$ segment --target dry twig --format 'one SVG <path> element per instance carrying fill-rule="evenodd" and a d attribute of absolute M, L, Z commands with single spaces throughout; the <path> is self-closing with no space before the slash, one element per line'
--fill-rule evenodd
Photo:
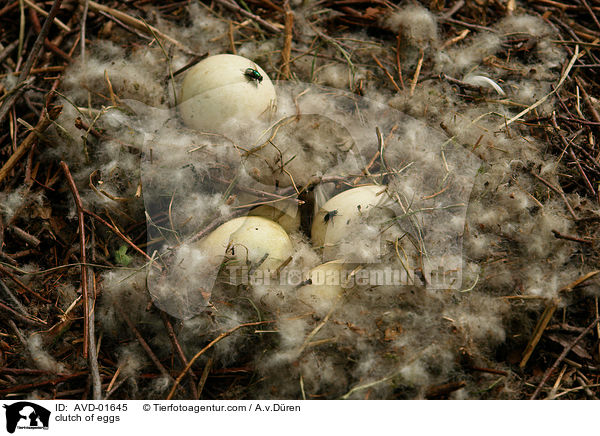
<path fill-rule="evenodd" d="M 532 400 L 536 399 L 551 374 L 559 365 L 566 357 L 571 350 L 587 333 L 593 329 L 600 320 L 600 318 L 596 318 L 592 323 L 585 328 L 581 333 L 569 346 L 565 347 L 563 351 L 551 367 L 547 369 L 543 376 L 542 380 L 533 394 L 530 399 Z"/>
<path fill-rule="evenodd" d="M 172 399 L 177 387 L 185 375 L 190 369 L 197 359 L 203 355 L 207 351 L 223 339 L 229 336 L 241 328 L 253 326 L 266 324 L 276 322 L 274 321 L 261 321 L 255 322 L 241 324 L 227 331 L 222 333 L 216 338 L 198 352 L 189 362 L 184 369 L 177 378 L 170 392 L 166 398 L 167 401 Z"/>
<path fill-rule="evenodd" d="M 25 139 L 0 169 L 0 182 L 2 182 L 10 173 L 21 159 L 27 153 L 34 143 L 39 134 L 43 133 L 48 127 L 58 116 L 62 110 L 62 106 L 53 106 L 37 125 L 33 131 L 29 133 Z"/>
<path fill-rule="evenodd" d="M 13 105 L 20 96 L 24 89 L 23 85 L 29 74 L 37 58 L 47 36 L 51 25 L 59 10 L 62 0 L 54 0 L 52 7 L 41 29 L 25 63 L 18 78 L 17 84 L 13 88 L 14 92 L 7 98 L 3 100 L 2 105 L 0 105 L 0 125 L 2 125 L 4 119 Z"/>
<path fill-rule="evenodd" d="M 284 33 L 284 42 L 283 47 L 281 52 L 282 62 L 281 72 L 284 79 L 289 80 L 290 78 L 290 58 L 292 45 L 293 31 L 294 15 L 289 5 L 289 0 L 284 3 L 285 12 L 284 19 L 285 26 Z"/>
<path fill-rule="evenodd" d="M 87 360 L 89 349 L 89 333 L 90 309 L 88 295 L 87 258 L 86 251 L 84 207 L 77 187 L 66 162 L 61 161 L 60 164 L 66 178 L 74 199 L 77 211 L 79 226 L 80 249 L 81 269 L 81 285 L 83 302 L 84 322 L 83 349 L 83 356 Z"/>

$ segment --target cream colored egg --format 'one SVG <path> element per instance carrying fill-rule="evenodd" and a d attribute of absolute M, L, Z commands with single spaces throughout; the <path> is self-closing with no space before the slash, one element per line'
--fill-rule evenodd
<path fill-rule="evenodd" d="M 280 225 L 263 217 L 250 216 L 235 218 L 221 225 L 206 237 L 196 244 L 204 252 L 211 255 L 216 259 L 222 260 L 226 268 L 230 267 L 236 271 L 245 266 L 249 272 L 258 271 L 273 273 L 291 257 L 293 253 L 292 243 L 288 235 Z"/>
<path fill-rule="evenodd" d="M 347 277 L 344 273 L 345 269 L 342 261 L 337 260 L 322 264 L 309 271 L 305 280 L 311 282 L 298 289 L 297 295 L 302 301 L 315 309 L 319 312 L 324 312 L 330 309 L 332 305 L 336 303 L 338 298 L 342 295 L 344 288 L 347 284 Z"/>
<path fill-rule="evenodd" d="M 324 204 L 314 218 L 311 231 L 311 236 L 314 246 L 323 248 L 323 256 L 325 260 L 341 257 L 347 260 L 361 261 L 368 257 L 373 257 L 369 253 L 377 254 L 380 246 L 381 231 L 384 223 L 389 222 L 393 217 L 389 207 L 391 202 L 384 186 L 376 185 L 368 185 L 347 190 L 333 197 Z"/>
<path fill-rule="evenodd" d="M 264 205 L 259 206 L 253 209 L 249 213 L 250 216 L 260 216 L 266 218 L 275 222 L 282 226 L 285 231 L 289 234 L 298 231 L 300 224 L 300 214 L 297 205 L 294 203 L 284 203 L 286 204 L 276 203 L 276 206 Z"/>
<path fill-rule="evenodd" d="M 221 54 L 206 58 L 188 70 L 183 81 L 179 110 L 184 123 L 189 127 L 197 130 L 220 133 L 228 133 L 233 130 L 253 125 L 268 116 L 270 112 L 276 103 L 276 94 L 274 86 L 264 70 L 250 60 L 240 56 L 228 54 Z M 262 79 L 261 81 L 252 78 L 251 70 L 255 70 Z"/>

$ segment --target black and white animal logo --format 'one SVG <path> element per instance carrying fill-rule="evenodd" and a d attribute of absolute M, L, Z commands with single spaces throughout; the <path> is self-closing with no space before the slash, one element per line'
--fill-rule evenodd
<path fill-rule="evenodd" d="M 9 433 L 14 433 L 16 429 L 48 429 L 50 417 L 50 411 L 34 403 L 22 401 L 8 405 L 4 405 L 6 417 L 6 428 Z"/>

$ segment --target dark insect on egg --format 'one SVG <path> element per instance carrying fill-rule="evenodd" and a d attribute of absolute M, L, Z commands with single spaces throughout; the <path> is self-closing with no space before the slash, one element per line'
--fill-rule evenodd
<path fill-rule="evenodd" d="M 336 216 L 338 216 L 338 210 L 336 209 L 337 210 L 330 211 L 325 214 L 324 219 L 325 224 L 331 220 L 333 224 L 333 218 Z"/>
<path fill-rule="evenodd" d="M 252 68 L 247 68 L 244 72 L 244 76 L 250 81 L 254 81 L 258 83 L 261 83 L 263 79 L 262 75 L 256 69 Z"/>

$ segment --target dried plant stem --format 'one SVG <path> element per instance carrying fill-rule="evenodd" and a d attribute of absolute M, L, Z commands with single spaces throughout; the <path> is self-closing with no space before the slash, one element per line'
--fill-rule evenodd
<path fill-rule="evenodd" d="M 524 115 L 528 113 L 536 108 L 545 102 L 548 98 L 557 93 L 564 83 L 574 65 L 576 61 L 580 57 L 579 52 L 579 48 L 578 44 L 575 48 L 575 52 L 557 85 L 551 92 L 547 94 L 539 100 L 516 115 L 502 124 L 498 126 L 498 130 L 507 127 L 515 121 L 519 119 Z"/>
<path fill-rule="evenodd" d="M 232 54 L 237 55 L 237 51 L 235 45 L 234 30 L 234 26 L 232 21 L 229 21 L 228 26 L 228 35 L 230 44 L 231 52 Z"/>
<path fill-rule="evenodd" d="M 162 51 L 166 61 L 167 65 L 168 74 L 171 80 L 172 89 L 173 93 L 174 107 L 178 106 L 177 96 L 177 92 L 174 79 L 172 67 L 172 58 L 169 53 L 164 46 L 159 36 L 152 26 L 151 26 L 144 20 L 142 20 L 147 29 L 152 35 L 157 42 Z M 113 100 L 113 105 L 116 106 L 116 101 L 115 103 L 112 90 L 112 86 L 110 87 L 111 97 Z"/>
<path fill-rule="evenodd" d="M 593 245 L 593 241 L 592 240 L 584 239 L 569 235 L 566 235 L 561 233 L 556 230 L 551 230 L 555 238 L 560 239 L 569 240 L 575 242 Z"/>
<path fill-rule="evenodd" d="M 600 29 L 600 22 L 597 17 L 593 10 L 587 2 L 586 0 L 580 0 L 580 1 L 584 6 L 585 8 L 589 13 L 597 27 Z"/>
<path fill-rule="evenodd" d="M 49 385 L 56 385 L 75 378 L 87 375 L 88 374 L 84 371 L 66 375 L 64 375 L 54 379 L 13 386 L 5 389 L 0 390 L 0 395 L 4 396 L 11 393 L 29 391 L 33 389 Z"/>
<path fill-rule="evenodd" d="M 79 227 L 80 250 L 81 274 L 81 284 L 83 303 L 84 321 L 83 344 L 83 358 L 88 359 L 90 310 L 88 295 L 88 277 L 86 264 L 87 262 L 85 232 L 85 221 L 83 204 L 75 182 L 70 172 L 68 165 L 64 161 L 60 161 L 60 165 L 64 173 L 75 202 L 77 212 Z"/>
<path fill-rule="evenodd" d="M 297 351 L 296 355 L 299 357 L 303 352 L 309 345 L 311 341 L 317 334 L 327 323 L 336 309 L 337 309 L 338 305 L 341 300 L 341 296 L 338 296 L 337 300 L 334 303 L 329 311 L 323 319 L 306 337 L 303 343 Z"/>
<path fill-rule="evenodd" d="M 172 399 L 177 387 L 185 375 L 190 369 L 197 359 L 200 357 L 217 343 L 223 339 L 229 336 L 239 329 L 246 327 L 267 324 L 276 322 L 272 320 L 270 321 L 263 321 L 247 323 L 241 324 L 227 331 L 222 333 L 216 338 L 198 352 L 189 362 L 181 373 L 177 378 L 171 390 L 165 400 L 170 400 Z"/>
<path fill-rule="evenodd" d="M 530 399 L 532 400 L 536 399 L 551 374 L 559 365 L 566 357 L 575 345 L 597 325 L 600 320 L 600 317 L 597 317 L 593 322 L 584 329 L 581 333 L 572 343 L 565 347 L 563 351 L 551 367 L 547 369 L 543 376 L 542 380 L 533 394 Z"/>
<path fill-rule="evenodd" d="M 87 18 L 89 6 L 89 0 L 84 0 L 83 11 L 81 21 L 81 29 L 80 48 L 81 46 L 80 53 L 81 61 L 83 65 L 86 65 L 85 61 L 86 49 L 86 30 Z"/>
<path fill-rule="evenodd" d="M 134 334 L 138 342 L 143 349 L 159 371 L 160 371 L 163 376 L 168 378 L 172 381 L 172 377 L 167 370 L 162 364 L 158 358 L 154 353 L 148 344 L 144 339 L 134 324 L 122 308 L 115 304 L 114 306 L 122 318 L 126 323 L 130 329 Z"/>
<path fill-rule="evenodd" d="M 152 258 L 145 252 L 136 245 L 115 226 L 109 223 L 94 212 L 84 209 L 84 213 L 90 216 L 99 221 L 103 224 L 109 228 L 120 238 L 135 250 L 142 255 L 149 261 L 152 261 Z M 154 264 L 156 267 L 160 268 L 160 265 Z"/>
<path fill-rule="evenodd" d="M 41 242 L 38 238 L 22 229 L 14 225 L 10 225 L 8 228 L 16 237 L 35 248 L 39 246 Z"/>
<path fill-rule="evenodd" d="M 481 91 L 481 87 L 465 82 L 449 76 L 443 73 L 442 72 L 439 76 L 440 80 L 444 80 L 451 84 L 454 84 L 461 87 L 461 88 L 470 90 L 475 91 Z"/>
<path fill-rule="evenodd" d="M 6 13 L 15 8 L 19 5 L 19 0 L 15 0 L 15 1 L 9 4 L 8 4 L 1 9 L 0 10 L 0 17 L 4 15 Z"/>
<path fill-rule="evenodd" d="M 421 52 L 413 78 L 410 89 L 410 95 L 412 96 L 414 93 L 418 80 L 423 63 L 424 57 L 424 50 L 422 49 L 419 51 Z"/>
<path fill-rule="evenodd" d="M 3 280 L 0 280 L 0 287 L 12 302 L 16 308 L 17 308 L 20 313 L 26 316 L 29 316 L 29 314 L 25 308 L 21 303 L 19 300 L 10 289 L 4 282 Z"/>
<path fill-rule="evenodd" d="M 47 36 L 51 25 L 59 10 L 62 0 L 54 0 L 52 7 L 39 33 L 26 61 L 24 66 L 21 70 L 17 83 L 13 89 L 17 89 L 18 90 L 5 99 L 0 106 L 0 126 L 13 105 L 24 90 L 21 86 L 28 76 L 31 69 L 37 58 Z"/>
<path fill-rule="evenodd" d="M 106 389 L 107 393 L 106 397 L 103 399 L 108 399 L 109 396 L 112 391 L 116 381 L 121 371 L 121 366 L 118 366 L 117 369 L 113 375 L 113 376 Z"/>
<path fill-rule="evenodd" d="M 281 54 L 282 62 L 282 66 L 281 71 L 284 79 L 289 80 L 291 75 L 290 68 L 290 59 L 292 44 L 293 33 L 294 15 L 289 6 L 289 0 L 284 3 L 285 12 L 284 19 L 284 41 L 282 50 Z"/>
<path fill-rule="evenodd" d="M 441 48 L 444 49 L 460 41 L 465 38 L 470 33 L 470 29 L 464 29 L 460 34 L 444 42 L 444 43 Z"/>
<path fill-rule="evenodd" d="M 30 0 L 24 0 L 24 3 L 43 16 L 47 17 L 50 14 L 41 8 L 35 3 Z M 52 19 L 56 25 L 62 29 L 67 32 L 71 32 L 71 28 L 67 25 L 57 18 Z"/>
<path fill-rule="evenodd" d="M 163 311 L 161 311 L 160 314 L 166 329 L 168 335 L 173 347 L 173 349 L 184 366 L 188 365 L 188 360 L 184 353 L 178 340 L 175 332 L 167 314 Z M 190 370 L 189 374 L 191 381 L 191 387 L 193 398 L 198 398 L 197 384 L 197 380 L 193 370 Z"/>
<path fill-rule="evenodd" d="M 555 298 L 547 302 L 545 309 L 540 318 L 534 330 L 534 332 L 523 354 L 523 356 L 519 366 L 524 369 L 535 348 L 539 342 L 542 336 L 553 316 L 558 307 L 559 299 Z M 596 270 L 588 273 L 565 286 L 558 291 L 559 295 L 570 292 L 575 288 L 600 273 L 600 270 Z"/>
<path fill-rule="evenodd" d="M 579 278 L 565 286 L 559 290 L 559 293 L 565 293 L 570 292 L 574 289 L 582 284 L 586 281 L 590 279 L 599 274 L 600 274 L 600 270 L 596 270 L 588 273 Z"/>
<path fill-rule="evenodd" d="M 469 369 L 473 371 L 480 372 L 488 373 L 490 374 L 494 374 L 506 376 L 509 374 L 507 371 L 491 368 L 480 367 L 474 366 L 469 366 Z"/>
<path fill-rule="evenodd" d="M 396 65 L 398 74 L 398 78 L 402 89 L 406 89 L 405 88 L 402 72 L 402 68 L 400 60 L 401 35 L 399 33 L 396 38 L 397 41 L 395 53 L 396 55 Z"/>
<path fill-rule="evenodd" d="M 28 134 L 28 135 L 0 169 L 0 182 L 2 182 L 10 173 L 16 165 L 26 154 L 32 146 L 39 134 L 43 133 L 48 127 L 58 116 L 62 110 L 62 106 L 53 106 L 37 125 L 33 131 Z"/>
<path fill-rule="evenodd" d="M 219 226 L 229 220 L 234 218 L 245 214 L 247 212 L 244 210 L 237 210 L 233 212 L 224 216 L 219 217 L 215 219 L 204 228 L 191 237 L 187 242 L 191 243 L 196 241 L 200 239 Z"/>
<path fill-rule="evenodd" d="M 16 40 L 10 44 L 2 49 L 2 51 L 0 51 L 0 63 L 5 61 L 4 60 L 18 47 L 18 40 Z"/>
<path fill-rule="evenodd" d="M 577 220 L 578 218 L 570 204 L 567 199 L 566 196 L 562 190 L 557 188 L 554 186 L 549 182 L 540 176 L 533 172 L 530 173 L 539 180 L 556 193 L 560 195 L 564 202 L 567 208 L 574 219 Z"/>
<path fill-rule="evenodd" d="M 197 392 L 197 399 L 200 399 L 201 396 L 212 367 L 213 359 L 209 357 L 204 368 L 200 379 L 198 383 Z"/>
<path fill-rule="evenodd" d="M 597 339 L 600 339 L 600 324 L 597 324 L 596 326 L 597 346 L 596 355 L 596 359 L 600 358 L 600 340 Z M 599 305 L 599 301 L 598 297 L 594 297 L 594 308 L 596 317 L 600 317 Z"/>
<path fill-rule="evenodd" d="M 171 43 L 183 51 L 192 54 L 193 52 L 178 41 L 162 32 L 156 28 L 147 24 L 141 20 L 133 17 L 121 11 L 91 0 L 88 0 L 89 9 L 98 12 L 104 12 L 129 25 L 140 31 L 147 32 L 151 31 L 154 34 Z"/>
<path fill-rule="evenodd" d="M 23 315 L 0 301 L 0 310 L 4 311 L 10 314 L 14 319 L 19 320 L 33 326 L 37 327 L 47 325 L 43 321 L 34 319 L 29 317 L 30 316 Z"/>
<path fill-rule="evenodd" d="M 596 108 L 592 102 L 590 97 L 586 90 L 581 81 L 578 77 L 574 77 L 577 84 L 581 90 L 585 101 L 592 116 L 596 123 L 600 123 L 600 115 L 596 109 Z"/>
<path fill-rule="evenodd" d="M 275 200 L 286 200 L 294 202 L 299 203 L 300 201 L 280 191 L 279 193 L 263 191 L 244 185 L 239 184 L 235 187 L 239 190 L 251 194 L 255 195 L 260 198 L 269 198 Z M 216 176 L 212 178 L 217 182 L 226 184 L 230 186 L 234 184 L 235 180 L 230 181 Z"/>
<path fill-rule="evenodd" d="M 85 266 L 88 271 L 88 278 L 89 282 L 88 289 L 92 288 L 92 292 L 88 292 L 88 305 L 91 309 L 89 314 L 88 331 L 89 342 L 88 351 L 88 362 L 92 384 L 92 398 L 95 400 L 102 400 L 102 385 L 100 375 L 98 360 L 98 351 L 96 346 L 95 329 L 95 308 L 97 292 L 96 285 L 96 278 L 92 266 Z M 95 233 L 92 231 L 91 238 L 92 264 L 96 262 L 95 249 Z M 94 229 L 92 222 L 92 229 Z"/>
<path fill-rule="evenodd" d="M 50 303 L 51 301 L 41 295 L 32 289 L 20 280 L 13 274 L 2 266 L 0 266 L 0 272 L 8 277 L 21 288 L 25 291 L 32 295 L 39 300 L 45 303 Z"/>
<path fill-rule="evenodd" d="M 451 382 L 438 385 L 431 386 L 426 390 L 425 395 L 425 399 L 437 399 L 445 397 L 455 391 L 465 387 L 467 383 L 464 381 L 459 381 L 457 382 Z"/>
<path fill-rule="evenodd" d="M 257 15 L 251 13 L 241 7 L 232 1 L 226 0 L 216 0 L 216 2 L 222 5 L 231 10 L 249 18 L 257 23 L 266 29 L 273 33 L 281 33 L 281 29 L 273 24 L 268 22 Z"/>
<path fill-rule="evenodd" d="M 557 391 L 559 388 L 568 367 L 568 365 L 563 365 L 563 367 L 557 379 L 548 396 L 548 399 L 554 399 Z M 570 373 L 574 372 L 574 370 L 571 370 Z"/>
<path fill-rule="evenodd" d="M 431 346 L 430 345 L 422 349 L 409 359 L 401 365 L 395 371 L 384 377 L 380 379 L 360 385 L 355 386 L 342 396 L 338 399 L 344 400 L 348 399 L 353 394 L 362 390 L 367 389 L 380 384 L 385 383 L 399 376 L 404 368 L 411 364 L 424 354 Z"/>
<path fill-rule="evenodd" d="M 596 193 L 591 183 L 582 167 L 580 162 L 572 148 L 569 151 L 569 152 L 575 163 L 585 183 L 586 187 L 589 191 L 593 197 L 596 197 Z"/>
<path fill-rule="evenodd" d="M 379 60 L 373 52 L 371 55 L 373 59 L 379 67 L 385 74 L 391 82 L 396 90 L 397 92 L 401 92 L 401 90 L 395 81 L 393 77 L 385 67 Z"/>
<path fill-rule="evenodd" d="M 462 8 L 465 4 L 465 0 L 459 0 L 447 11 L 440 15 L 440 18 L 445 19 L 447 19 L 451 17 Z"/>
<path fill-rule="evenodd" d="M 535 348 L 539 342 L 545 330 L 558 307 L 558 300 L 554 299 L 547 303 L 545 309 L 537 323 L 532 336 L 523 353 L 522 359 L 519 365 L 521 369 L 525 367 Z"/>

